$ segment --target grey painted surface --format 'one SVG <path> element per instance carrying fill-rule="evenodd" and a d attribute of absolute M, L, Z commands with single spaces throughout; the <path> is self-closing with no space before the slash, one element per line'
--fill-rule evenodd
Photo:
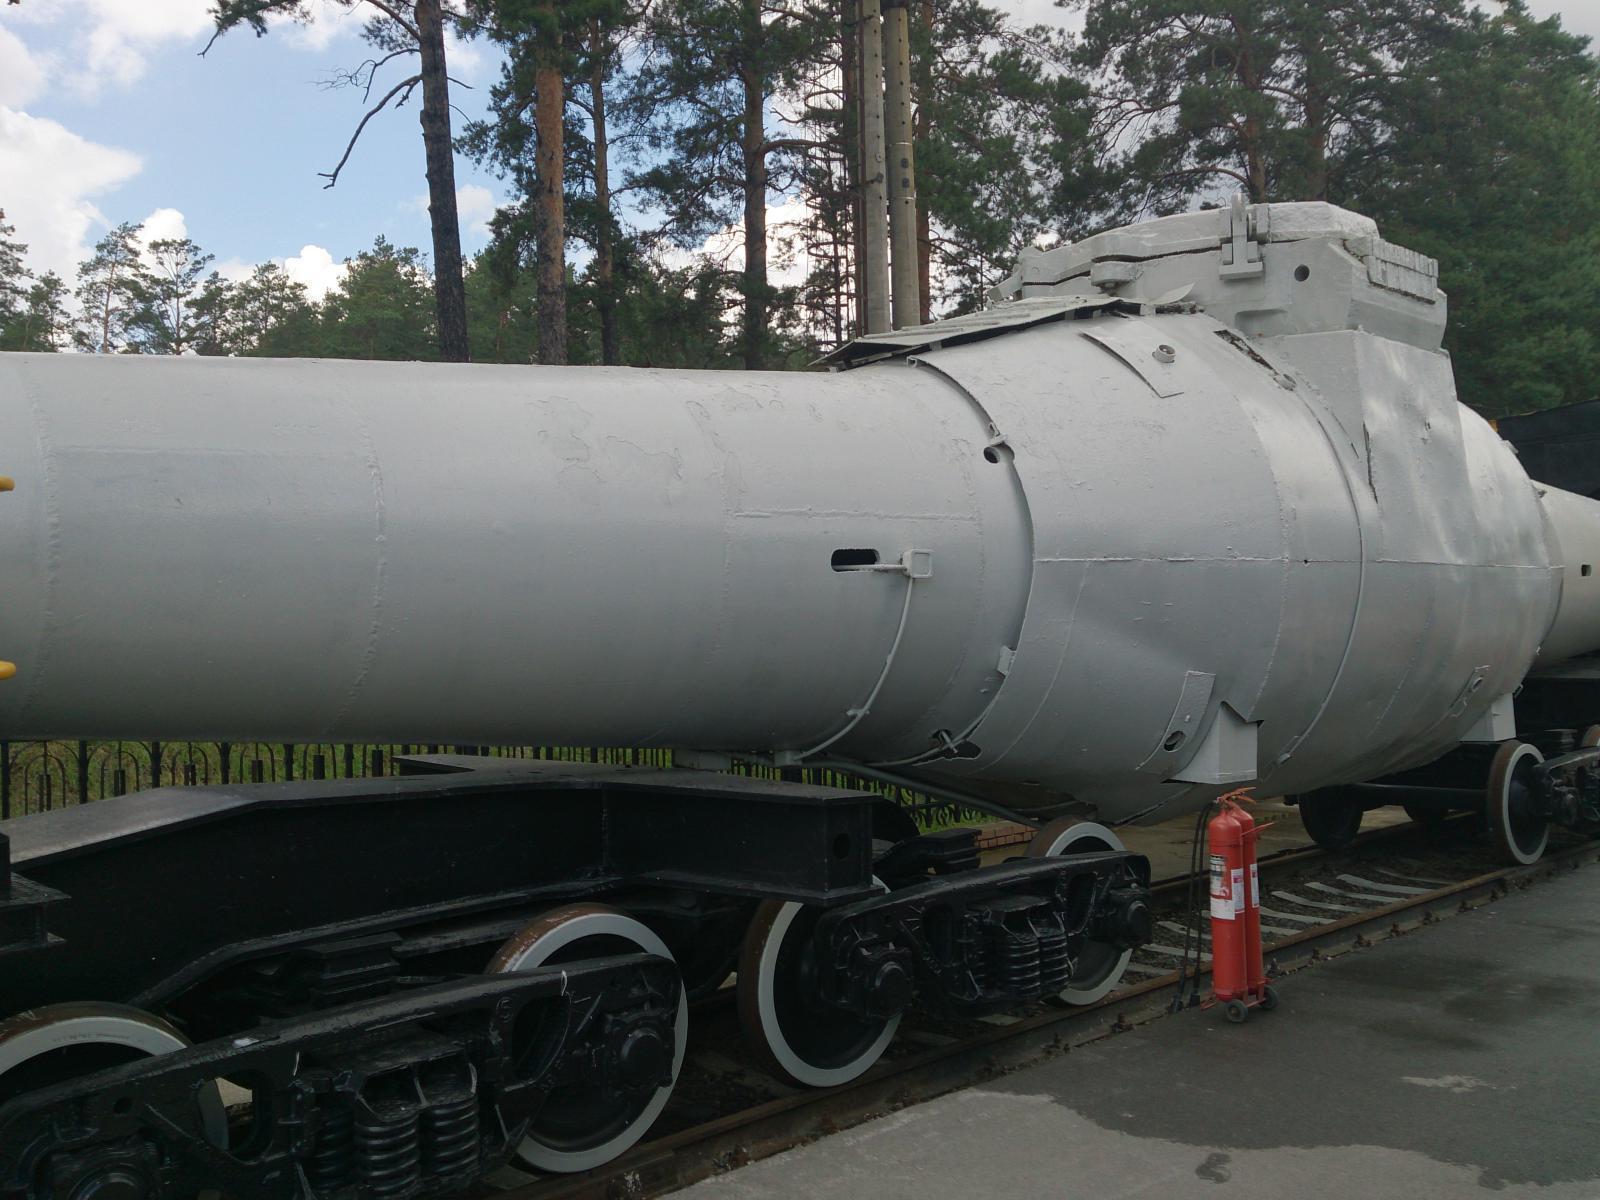
<path fill-rule="evenodd" d="M 1600 1195 L 1600 1141 L 1594 1137 L 1594 1113 L 1600 1105 L 1600 1006 L 1592 969 L 1600 950 L 1600 878 L 1593 867 L 1497 905 L 1292 976 L 1281 983 L 1282 1008 L 1232 1027 L 1217 1014 L 1187 1012 L 992 1083 L 908 1109 L 684 1190 L 684 1200 L 807 1200 L 827 1196 L 906 1200 L 1038 1200 L 1049 1197 L 1229 1197 L 1429 1200 L 1482 1195 L 1584 1200 Z"/>
<path fill-rule="evenodd" d="M 1140 272 L 1032 283 L 1017 308 L 902 333 L 880 344 L 897 355 L 836 374 L 797 374 L 14 355 L 0 357 L 0 468 L 18 487 L 0 498 L 0 656 L 19 668 L 0 688 L 0 735 L 642 744 L 852 759 L 968 788 L 1005 786 L 1004 801 L 1026 809 L 1076 796 L 1110 820 L 1174 814 L 1255 773 L 1274 792 L 1362 779 L 1432 758 L 1469 733 L 1521 680 L 1543 642 L 1545 662 L 1600 647 L 1600 578 L 1575 570 L 1600 548 L 1600 502 L 1538 492 L 1493 430 L 1456 402 L 1447 358 L 1436 349 L 1444 308 L 1425 261 L 1382 243 L 1365 217 L 1303 204 L 1187 216 L 1114 235 L 1138 247 Z M 880 570 L 833 570 L 839 549 L 875 551 Z M 1144 304 L 1151 280 L 1183 304 Z M 965 740 L 970 758 L 943 760 L 938 748 Z"/>

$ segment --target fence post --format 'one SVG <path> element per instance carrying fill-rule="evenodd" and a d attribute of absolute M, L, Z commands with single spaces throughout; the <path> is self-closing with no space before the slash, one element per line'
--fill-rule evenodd
<path fill-rule="evenodd" d="M 89 743 L 85 740 L 79 740 L 77 747 L 77 784 L 78 800 L 80 804 L 87 803 L 89 799 Z"/>
<path fill-rule="evenodd" d="M 0 819 L 9 819 L 11 815 L 11 762 L 10 741 L 0 741 Z"/>

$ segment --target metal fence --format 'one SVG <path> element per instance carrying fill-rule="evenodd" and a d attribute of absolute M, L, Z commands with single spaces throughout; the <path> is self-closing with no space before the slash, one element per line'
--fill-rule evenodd
<path fill-rule="evenodd" d="M 662 749 L 532 746 L 503 747 L 425 744 L 109 741 L 0 741 L 0 820 L 160 787 L 390 776 L 397 773 L 396 758 L 409 755 L 448 753 L 480 754 L 508 758 L 673 767 L 673 752 Z M 735 760 L 732 772 L 756 778 L 786 778 L 812 784 L 880 793 L 907 809 L 922 828 L 933 829 L 988 820 L 985 814 L 916 791 L 828 769 L 785 769 Z"/>

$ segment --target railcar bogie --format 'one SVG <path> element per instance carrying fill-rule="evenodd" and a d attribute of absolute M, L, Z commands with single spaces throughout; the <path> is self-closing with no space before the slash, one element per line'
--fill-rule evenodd
<path fill-rule="evenodd" d="M 28 914 L 0 924 L 9 970 L 0 976 L 0 1000 L 23 1024 L 0 1027 L 0 1195 L 26 1200 L 98 1194 L 167 1200 L 219 1185 L 235 1200 L 367 1200 L 452 1194 L 508 1160 L 540 1172 L 580 1172 L 616 1158 L 644 1136 L 669 1099 L 689 1039 L 691 995 L 715 989 L 735 962 L 754 1047 L 788 1080 L 812 1087 L 842 1082 L 873 1066 L 912 1002 L 971 1012 L 1016 1004 L 1064 982 L 1102 939 L 1130 946 L 1148 934 L 1146 860 L 1116 849 L 980 868 L 972 829 L 920 836 L 877 795 L 709 774 L 441 756 L 407 760 L 403 778 L 160 790 L 13 821 L 5 902 Z M 218 1095 L 248 1095 L 222 1122 Z M 187 878 L 162 876 L 177 861 L 192 864 Z M 61 1003 L 86 994 L 106 1001 L 89 1007 Z"/>

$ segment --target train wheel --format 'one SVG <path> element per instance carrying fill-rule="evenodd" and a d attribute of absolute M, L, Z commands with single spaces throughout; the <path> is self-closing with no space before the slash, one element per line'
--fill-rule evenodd
<path fill-rule="evenodd" d="M 865 1018 L 809 1002 L 807 982 L 815 969 L 811 936 L 822 909 L 793 902 L 765 901 L 758 908 L 745 936 L 738 965 L 737 996 L 740 1020 L 748 1041 L 766 1067 L 781 1079 L 799 1087 L 828 1087 L 853 1081 L 875 1064 L 895 1036 L 902 1014 L 884 1018 Z"/>
<path fill-rule="evenodd" d="M 64 1003 L 31 1009 L 0 1023 L 0 1107 L 17 1096 L 91 1073 L 186 1048 L 190 1043 L 166 1022 L 135 1008 L 103 1003 Z M 226 1112 L 218 1086 L 213 1082 L 197 1092 L 195 1118 L 198 1130 L 216 1146 L 227 1147 L 229 1138 Z"/>
<path fill-rule="evenodd" d="M 1332 789 L 1326 792 L 1305 794 L 1298 797 L 1297 805 L 1303 827 L 1317 845 L 1328 850 L 1341 850 L 1349 847 L 1358 835 L 1365 810 L 1348 800 L 1342 790 Z"/>
<path fill-rule="evenodd" d="M 1530 865 L 1541 857 L 1547 845 L 1549 833 L 1548 817 L 1538 811 L 1529 776 L 1534 766 L 1543 761 L 1543 756 L 1536 747 L 1523 742 L 1509 741 L 1500 746 L 1492 762 L 1486 793 L 1486 818 L 1490 834 L 1504 860 L 1516 865 Z"/>
<path fill-rule="evenodd" d="M 1045 998 L 1047 1002 L 1075 1006 L 1095 1003 L 1109 993 L 1120 981 L 1132 957 L 1132 951 L 1101 942 L 1087 941 L 1067 987 L 1057 994 Z M 1042 827 L 1031 840 L 1027 852 L 1029 858 L 1043 858 L 1082 853 L 1125 850 L 1124 843 L 1110 830 L 1102 824 L 1067 816 Z"/>
<path fill-rule="evenodd" d="M 674 1083 L 668 1083 L 651 1090 L 620 1091 L 598 1085 L 563 1085 L 554 1090 L 535 1118 L 515 1155 L 523 1166 L 542 1172 L 569 1173 L 592 1169 L 621 1155 L 639 1141 L 668 1102 Z M 535 919 L 503 945 L 490 964 L 490 973 L 518 971 L 609 956 L 644 952 L 672 960 L 666 944 L 645 925 L 622 912 L 600 904 L 584 903 L 558 908 Z M 688 1028 L 688 1000 L 680 983 L 672 1045 L 668 1048 L 653 1038 L 639 1044 L 640 1068 L 655 1077 L 664 1054 L 671 1055 L 671 1077 L 675 1084 L 684 1057 Z"/>

